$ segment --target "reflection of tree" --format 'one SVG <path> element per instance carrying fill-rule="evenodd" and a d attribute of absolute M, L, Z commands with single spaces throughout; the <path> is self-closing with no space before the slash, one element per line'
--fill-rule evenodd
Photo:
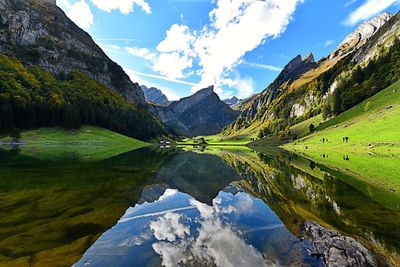
<path fill-rule="evenodd" d="M 240 186 L 245 190 L 264 200 L 270 206 L 293 233 L 298 234 L 301 222 L 308 221 L 314 221 L 330 229 L 334 228 L 346 235 L 353 236 L 376 251 L 385 255 L 389 262 L 399 260 L 400 232 L 398 225 L 400 215 L 388 209 L 336 178 L 340 174 L 326 169 L 322 170 L 307 160 L 293 155 L 278 155 L 273 158 L 259 153 L 257 158 L 252 155 L 243 156 L 231 153 L 221 157 L 235 168 L 243 180 L 240 182 Z"/>

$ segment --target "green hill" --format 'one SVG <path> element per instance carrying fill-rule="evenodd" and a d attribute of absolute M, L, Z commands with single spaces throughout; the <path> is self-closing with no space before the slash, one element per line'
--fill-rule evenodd
<path fill-rule="evenodd" d="M 350 151 L 355 152 L 384 153 L 384 154 L 391 153 L 400 152 L 400 128 L 398 127 L 400 123 L 400 81 L 396 83 L 347 111 L 328 121 L 319 125 L 316 129 L 315 133 L 291 144 L 286 145 L 286 147 L 298 150 L 303 150 L 307 145 L 307 151 L 322 150 Z M 343 137 L 349 137 L 349 142 L 343 141 Z M 328 141 L 322 142 L 323 138 Z"/>
<path fill-rule="evenodd" d="M 382 91 L 333 119 L 321 124 L 316 128 L 316 132 L 306 137 L 282 146 L 287 150 L 295 152 L 324 165 L 348 174 L 368 183 L 376 195 L 387 196 L 389 191 L 391 198 L 396 197 L 400 194 L 400 181 L 398 177 L 400 169 L 400 81 Z M 349 137 L 348 142 L 342 138 Z"/>
<path fill-rule="evenodd" d="M 84 126 L 76 130 L 66 130 L 62 128 L 43 128 L 21 132 L 21 142 L 24 144 L 19 148 L 21 154 L 30 156 L 44 160 L 57 160 L 67 158 L 73 158 L 82 161 L 96 161 L 108 158 L 130 151 L 150 145 L 149 144 L 102 128 L 89 126 Z M 10 136 L 0 137 L 0 142 L 6 143 L 12 141 Z"/>

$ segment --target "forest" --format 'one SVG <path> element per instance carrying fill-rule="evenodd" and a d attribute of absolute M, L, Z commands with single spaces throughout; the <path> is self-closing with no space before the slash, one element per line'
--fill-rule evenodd
<path fill-rule="evenodd" d="M 103 127 L 137 139 L 145 140 L 156 137 L 165 133 L 160 123 L 147 111 L 130 103 L 116 93 L 82 72 L 75 70 L 66 75 L 55 76 L 37 66 L 26 68 L 17 59 L 0 53 L 0 133 L 10 133 L 14 128 L 27 129 L 42 127 L 63 127 L 67 129 L 75 129 L 85 125 L 93 125 Z"/>

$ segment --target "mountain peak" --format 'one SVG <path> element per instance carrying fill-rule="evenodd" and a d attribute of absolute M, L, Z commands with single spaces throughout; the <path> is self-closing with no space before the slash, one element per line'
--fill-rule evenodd
<path fill-rule="evenodd" d="M 360 43 L 366 40 L 371 37 L 374 33 L 388 21 L 389 21 L 392 16 L 394 15 L 388 12 L 384 12 L 368 21 L 362 23 L 357 27 L 355 31 L 349 34 L 341 44 L 342 45 L 349 45 L 353 43 L 359 44 Z"/>
<path fill-rule="evenodd" d="M 313 54 L 311 52 L 307 54 L 302 60 L 304 63 L 314 63 L 315 61 Z"/>

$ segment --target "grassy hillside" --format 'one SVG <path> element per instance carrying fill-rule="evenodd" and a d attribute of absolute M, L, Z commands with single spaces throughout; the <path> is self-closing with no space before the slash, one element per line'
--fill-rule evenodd
<path fill-rule="evenodd" d="M 295 152 L 315 161 L 353 176 L 370 184 L 378 195 L 389 191 L 396 198 L 400 192 L 400 181 L 398 177 L 400 169 L 400 81 L 331 120 L 318 126 L 315 133 L 282 147 L 288 150 Z M 343 137 L 349 137 L 349 142 L 343 141 Z"/>
<path fill-rule="evenodd" d="M 308 151 L 322 151 L 333 150 L 343 152 L 347 151 L 356 152 L 381 153 L 386 154 L 400 152 L 400 81 L 391 86 L 333 119 L 326 122 L 318 126 L 315 133 L 307 137 L 293 143 L 285 146 L 287 148 L 297 150 L 304 150 L 306 146 Z M 343 142 L 343 137 L 349 137 L 349 142 Z M 322 142 L 323 138 L 328 141 Z"/>
<path fill-rule="evenodd" d="M 21 140 L 24 144 L 20 149 L 22 154 L 27 155 L 44 160 L 55 160 L 66 157 L 89 161 L 100 160 L 118 155 L 126 152 L 144 147 L 150 144 L 101 128 L 89 126 L 85 126 L 77 130 L 67 130 L 60 128 L 43 128 L 27 131 L 23 131 Z M 8 136 L 0 138 L 0 142 L 10 142 L 11 138 Z"/>

